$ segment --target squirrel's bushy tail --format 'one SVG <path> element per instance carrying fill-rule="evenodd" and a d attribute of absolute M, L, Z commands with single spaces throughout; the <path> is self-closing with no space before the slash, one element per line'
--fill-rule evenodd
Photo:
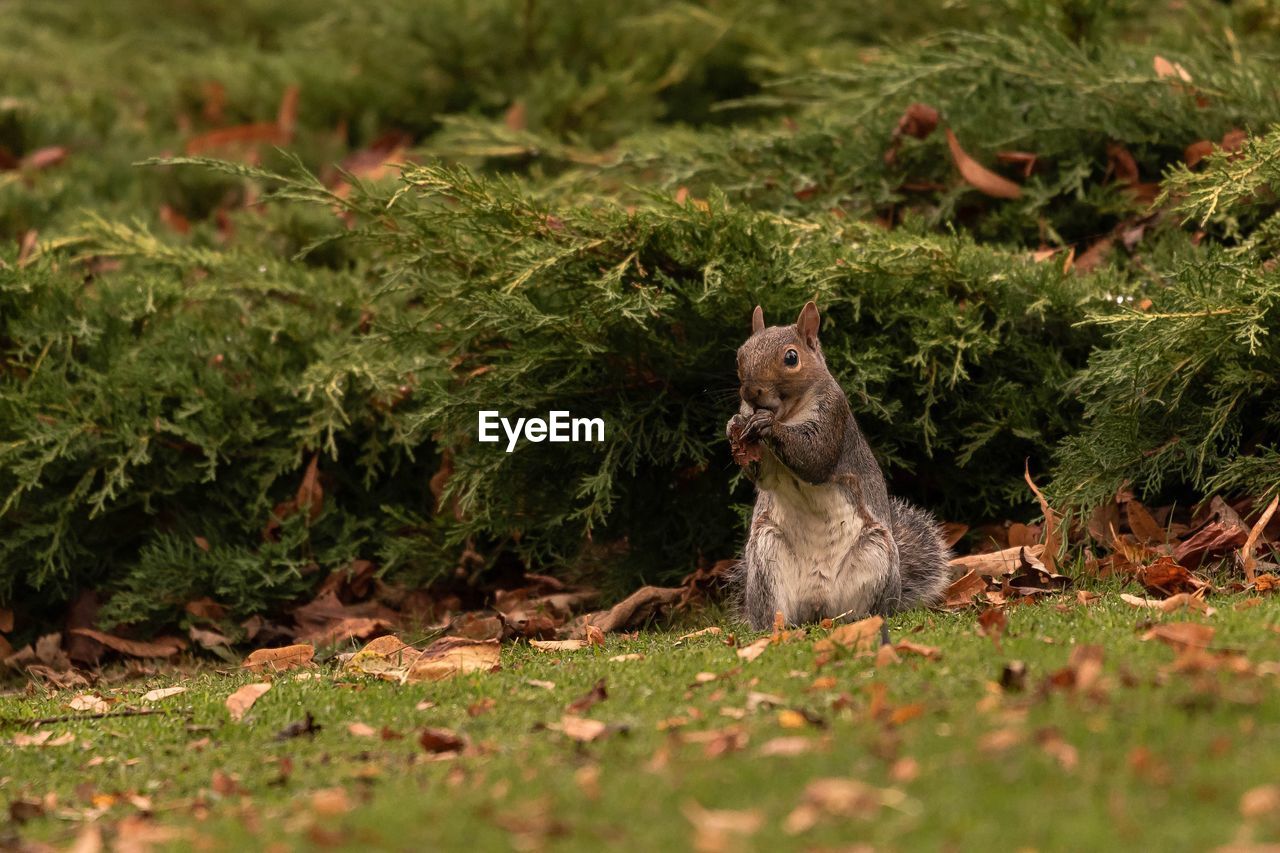
<path fill-rule="evenodd" d="M 891 499 L 893 535 L 898 547 L 901 582 L 901 598 L 897 610 L 931 606 L 940 604 L 951 579 L 951 572 L 948 562 L 951 555 L 942 538 L 941 530 L 935 519 L 929 512 L 895 497 Z"/>

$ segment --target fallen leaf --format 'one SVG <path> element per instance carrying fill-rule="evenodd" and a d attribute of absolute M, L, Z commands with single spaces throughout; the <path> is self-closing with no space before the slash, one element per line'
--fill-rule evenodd
<path fill-rule="evenodd" d="M 1049 504 L 1046 498 L 1031 478 L 1028 459 L 1024 466 L 1024 479 L 1038 500 L 1044 520 L 1043 525 L 1045 539 L 1044 543 L 1044 549 L 1038 556 L 1048 571 L 1052 573 L 1056 571 L 1056 559 L 1060 550 L 1061 542 L 1060 520 Z"/>
<path fill-rule="evenodd" d="M 1163 543 L 1167 541 L 1166 531 L 1155 520 L 1142 504 L 1135 500 L 1130 500 L 1125 504 L 1129 527 L 1140 542 L 1155 544 Z"/>
<path fill-rule="evenodd" d="M 1187 146 L 1184 150 L 1183 157 L 1184 161 L 1189 168 L 1193 168 L 1207 157 L 1212 154 L 1216 146 L 1212 141 L 1206 140 L 1199 140 Z"/>
<path fill-rule="evenodd" d="M 275 740 L 280 741 L 293 739 L 303 735 L 313 736 L 324 727 L 316 724 L 313 716 L 309 711 L 304 713 L 304 719 L 292 722 L 276 733 Z"/>
<path fill-rule="evenodd" d="M 578 742 L 591 742 L 596 740 L 607 732 L 608 726 L 603 722 L 589 718 L 565 714 L 558 723 L 549 724 L 547 728 L 557 731 Z"/>
<path fill-rule="evenodd" d="M 21 160 L 19 168 L 24 171 L 35 171 L 51 167 L 60 163 L 66 159 L 69 153 L 68 149 L 63 146 L 49 146 L 32 151 Z"/>
<path fill-rule="evenodd" d="M 608 698 L 605 680 L 600 678 L 590 690 L 568 705 L 566 710 L 573 714 L 581 714 Z"/>
<path fill-rule="evenodd" d="M 347 813 L 353 808 L 348 795 L 342 787 L 332 787 L 317 790 L 311 794 L 310 801 L 311 810 L 314 814 L 324 817 L 332 817 Z"/>
<path fill-rule="evenodd" d="M 791 757 L 807 753 L 813 750 L 815 746 L 814 738 L 802 736 L 786 736 L 771 739 L 760 746 L 756 754 L 762 757 Z"/>
<path fill-rule="evenodd" d="M 524 682 L 531 686 L 547 690 L 556 690 L 556 685 L 554 682 L 534 679 L 529 679 Z"/>
<path fill-rule="evenodd" d="M 466 738 L 448 729 L 432 727 L 427 727 L 420 732 L 419 743 L 423 749 L 432 754 L 455 754 L 461 752 L 466 746 Z"/>
<path fill-rule="evenodd" d="M 1269 784 L 1252 788 L 1245 792 L 1240 799 L 1239 809 L 1242 816 L 1250 820 L 1274 816 L 1280 813 L 1280 785 Z"/>
<path fill-rule="evenodd" d="M 492 671 L 499 665 L 500 647 L 497 640 L 468 640 L 463 638 L 445 637 L 434 642 L 417 657 L 408 669 L 405 678 L 406 683 L 443 680 L 460 674 Z"/>
<path fill-rule="evenodd" d="M 368 724 L 361 722 L 353 722 L 347 726 L 347 732 L 353 736 L 370 738 L 378 735 L 378 730 Z"/>
<path fill-rule="evenodd" d="M 1031 546 L 1017 546 L 1003 549 L 998 551 L 953 558 L 949 564 L 955 573 L 967 572 L 985 576 L 999 576 L 1011 574 L 1020 568 L 1024 557 L 1035 560 L 1041 559 L 1044 552 L 1044 545 L 1038 544 Z M 951 586 L 957 586 L 958 581 Z"/>
<path fill-rule="evenodd" d="M 1187 71 L 1181 64 L 1167 60 L 1161 56 L 1157 55 L 1153 57 L 1153 68 L 1157 76 L 1161 78 L 1175 78 L 1185 83 L 1189 83 L 1193 80 Z"/>
<path fill-rule="evenodd" d="M 693 848 L 701 853 L 718 853 L 722 851 L 734 851 L 742 849 L 744 839 L 758 832 L 764 823 L 764 814 L 756 809 L 742 811 L 705 809 L 695 801 L 689 801 L 681 809 L 695 829 Z"/>
<path fill-rule="evenodd" d="M 590 643 L 586 640 L 582 639 L 570 639 L 568 640 L 529 640 L 530 646 L 538 650 L 552 652 L 575 651 L 584 649 L 589 647 Z"/>
<path fill-rule="evenodd" d="M 1140 567 L 1136 573 L 1136 577 L 1148 591 L 1157 592 L 1167 596 L 1181 592 L 1195 592 L 1207 589 L 1208 584 L 1191 574 L 1189 570 L 1168 555 L 1160 557 L 1148 565 Z"/>
<path fill-rule="evenodd" d="M 772 642 L 770 637 L 763 637 L 746 646 L 738 648 L 736 652 L 737 657 L 748 662 L 753 661 L 761 655 Z"/>
<path fill-rule="evenodd" d="M 892 647 L 898 652 L 904 654 L 911 654 L 920 656 L 930 660 L 938 660 L 941 656 L 941 651 L 939 648 L 915 643 L 907 640 L 901 640 Z"/>
<path fill-rule="evenodd" d="M 693 638 L 704 636 L 718 636 L 722 634 L 722 629 L 717 626 L 711 626 L 706 628 L 682 635 L 677 639 L 677 643 L 683 642 Z"/>
<path fill-rule="evenodd" d="M 1203 599 L 1188 593 L 1180 593 L 1163 600 L 1149 599 L 1127 594 L 1121 594 L 1121 599 L 1132 607 L 1154 609 L 1167 613 L 1176 612 L 1185 609 L 1203 613 L 1207 616 L 1213 615 L 1217 611 L 1205 603 Z"/>
<path fill-rule="evenodd" d="M 853 623 L 838 626 L 825 638 L 814 643 L 814 651 L 821 653 L 831 653 L 839 646 L 857 652 L 870 652 L 880 643 L 883 618 L 876 616 L 871 616 Z"/>
<path fill-rule="evenodd" d="M 986 608 L 978 617 L 979 633 L 983 636 L 991 639 L 996 648 L 1000 649 L 1000 639 L 1004 632 L 1007 625 L 1007 618 L 1002 609 L 995 607 Z"/>
<path fill-rule="evenodd" d="M 1257 563 L 1254 551 L 1263 530 L 1275 512 L 1280 501 L 1280 494 L 1273 498 L 1248 534 L 1246 541 L 1241 547 L 1239 557 L 1245 576 L 1246 582 L 1254 583 Z"/>
<path fill-rule="evenodd" d="M 961 577 L 952 582 L 946 590 L 943 607 L 947 609 L 954 609 L 967 608 L 973 604 L 973 599 L 987 590 L 986 580 L 975 569 L 971 569 Z"/>
<path fill-rule="evenodd" d="M 259 649 L 251 653 L 242 664 L 244 668 L 256 673 L 285 671 L 312 663 L 315 651 L 314 645 L 306 644 L 296 644 L 284 647 Z"/>
<path fill-rule="evenodd" d="M 1185 622 L 1159 624 L 1147 631 L 1142 637 L 1144 641 L 1155 639 L 1172 647 L 1177 651 L 1207 648 L 1216 632 L 1214 627 L 1199 623 Z"/>
<path fill-rule="evenodd" d="M 241 721 L 247 712 L 260 697 L 270 690 L 271 686 L 269 683 L 253 683 L 242 686 L 229 696 L 225 703 L 233 721 Z"/>
<path fill-rule="evenodd" d="M 13 737 L 12 741 L 15 746 L 20 747 L 43 746 L 52 736 L 53 732 L 49 729 L 45 729 L 32 734 L 27 734 L 22 732 L 16 733 Z"/>
<path fill-rule="evenodd" d="M 371 641 L 344 663 L 342 669 L 398 681 L 413 661 L 419 657 L 420 652 L 402 641 L 394 635 L 389 634 L 377 638 Z"/>
<path fill-rule="evenodd" d="M 953 161 L 966 182 L 983 193 L 993 197 L 1007 199 L 1017 199 L 1021 197 L 1021 188 L 1015 183 L 985 168 L 964 151 L 952 131 L 948 127 L 945 132 Z"/>
<path fill-rule="evenodd" d="M 854 779 L 836 778 L 820 778 L 809 782 L 804 791 L 802 801 L 788 816 L 783 823 L 783 830 L 788 834 L 794 835 L 810 830 L 823 815 L 844 818 L 871 818 L 885 805 L 900 805 L 905 799 L 900 792 L 890 789 L 879 789 Z"/>
<path fill-rule="evenodd" d="M 175 637 L 160 637 L 151 642 L 135 641 L 117 637 L 90 628 L 73 628 L 70 632 L 89 637 L 118 652 L 138 658 L 165 658 L 173 656 L 186 647 L 186 642 Z"/>
<path fill-rule="evenodd" d="M 667 588 L 644 586 L 607 611 L 603 611 L 587 614 L 582 620 L 584 633 L 588 625 L 596 627 L 603 633 L 615 632 L 645 622 L 661 608 L 673 604 L 682 598 L 685 592 L 683 587 Z"/>
<path fill-rule="evenodd" d="M 101 697 L 93 694 L 82 694 L 72 698 L 68 704 L 69 709 L 77 711 L 86 711 L 96 713 L 106 713 L 110 711 L 111 704 Z"/>
<path fill-rule="evenodd" d="M 608 659 L 611 662 L 617 662 L 636 661 L 645 659 L 645 655 L 638 653 L 627 653 L 613 656 Z"/>

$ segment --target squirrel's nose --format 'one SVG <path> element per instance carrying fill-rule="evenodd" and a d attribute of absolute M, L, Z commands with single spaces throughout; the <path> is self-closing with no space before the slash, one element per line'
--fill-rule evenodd
<path fill-rule="evenodd" d="M 765 388 L 761 386 L 748 386 L 744 385 L 742 389 L 743 398 L 755 409 L 763 409 L 776 410 L 778 401 L 768 394 Z"/>

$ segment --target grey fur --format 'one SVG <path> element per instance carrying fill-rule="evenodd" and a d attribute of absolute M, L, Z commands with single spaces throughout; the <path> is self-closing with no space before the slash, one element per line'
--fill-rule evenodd
<path fill-rule="evenodd" d="M 827 370 L 816 340 L 807 345 L 813 359 L 799 395 L 795 375 L 770 382 L 779 372 L 771 367 L 777 348 L 797 345 L 796 325 L 758 330 L 739 351 L 739 366 L 743 381 L 743 403 L 726 430 L 740 429 L 763 444 L 761 461 L 747 465 L 747 474 L 757 484 L 757 498 L 738 576 L 742 614 L 754 630 L 768 629 L 779 610 L 790 625 L 844 615 L 854 619 L 874 614 L 887 616 L 905 609 L 939 604 L 950 579 L 949 554 L 935 519 L 926 511 L 888 494 L 884 477 L 852 413 L 845 395 Z"/>

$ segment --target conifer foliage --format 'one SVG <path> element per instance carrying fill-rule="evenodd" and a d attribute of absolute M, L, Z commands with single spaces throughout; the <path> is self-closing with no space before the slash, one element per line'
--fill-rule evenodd
<path fill-rule="evenodd" d="M 158 47 L 140 72 L 107 87 L 93 59 L 139 37 L 130 31 L 54 67 L 37 53 L 0 59 L 16 93 L 0 111 L 0 224 L 9 239 L 0 263 L 0 602 L 24 601 L 54 617 L 78 589 L 104 592 L 103 622 L 175 622 L 185 601 L 209 595 L 239 617 L 284 606 L 354 559 L 374 560 L 385 578 L 472 584 L 514 565 L 593 578 L 616 591 L 734 555 L 748 489 L 736 476 L 721 430 L 737 404 L 733 357 L 755 304 L 783 324 L 810 298 L 823 306 L 822 344 L 896 490 L 965 522 L 1033 514 L 1021 476 L 1028 459 L 1062 509 L 1086 511 L 1124 487 L 1182 502 L 1218 493 L 1265 498 L 1279 487 L 1276 328 L 1280 114 L 1271 58 L 1280 41 L 1276 22 L 1247 3 L 1127 4 L 1001 0 L 963 4 L 938 32 L 940 2 L 871 15 L 852 2 L 797 12 L 789 4 L 653 2 L 602 13 L 589 4 L 468 3 L 466 16 L 415 3 L 347 4 L 300 4 L 277 16 L 258 8 L 214 31 L 179 13 L 156 26 L 190 48 L 184 61 Z M 480 444 L 478 410 L 519 418 L 563 410 L 607 422 L 601 444 Z M 28 34 L 57 51 L 117 23 L 83 23 L 22 3 L 0 39 Z"/>

